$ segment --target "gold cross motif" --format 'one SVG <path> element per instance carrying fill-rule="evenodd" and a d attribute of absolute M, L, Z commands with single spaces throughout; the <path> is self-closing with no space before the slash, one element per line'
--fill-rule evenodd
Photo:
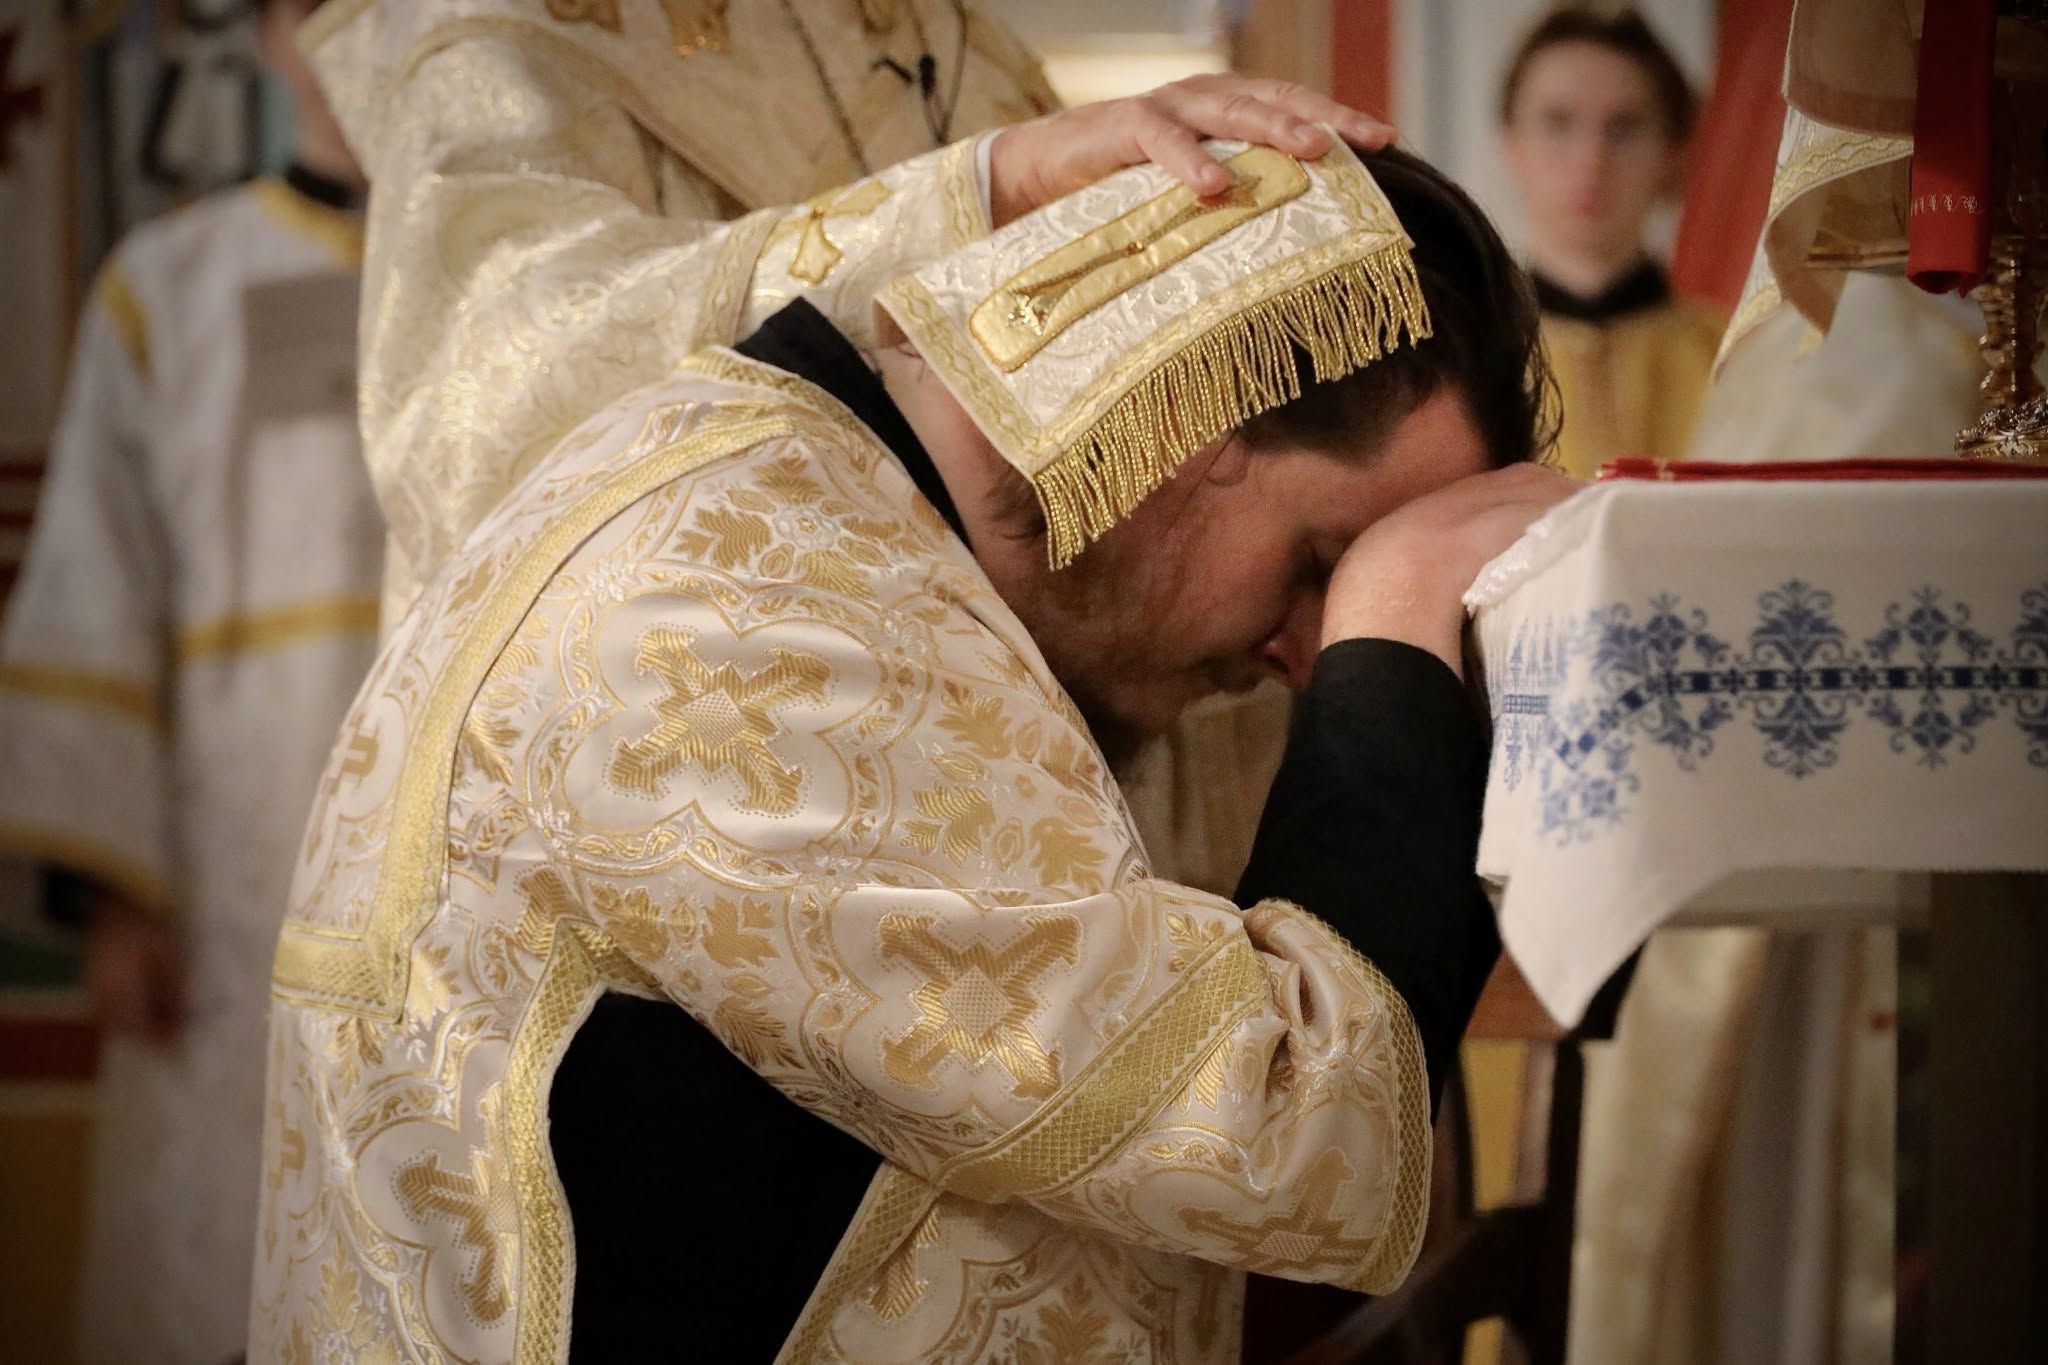
<path fill-rule="evenodd" d="M 1120 241 L 1110 241 L 1093 256 L 1070 269 L 1019 289 L 1005 317 L 1009 322 L 1027 327 L 1035 333 L 1042 332 L 1057 304 L 1085 278 L 1119 260 L 1140 256 L 1165 237 L 1208 215 L 1256 207 L 1261 179 L 1255 174 L 1245 174 L 1218 196 L 1195 200 L 1142 236 Z"/>
<path fill-rule="evenodd" d="M 1043 1004 L 1034 987 L 1052 966 L 1079 961 L 1079 922 L 1070 916 L 1030 916 L 1025 931 L 999 950 L 981 941 L 962 951 L 937 937 L 930 919 L 890 914 L 880 924 L 883 959 L 904 959 L 926 979 L 913 996 L 921 1017 L 906 1033 L 883 1042 L 884 1065 L 892 1078 L 919 1088 L 933 1088 L 935 1068 L 954 1055 L 976 1071 L 992 1057 L 1015 1079 L 1014 1093 L 1022 1099 L 1044 1099 L 1055 1093 L 1061 1084 L 1059 1058 L 1047 1052 L 1028 1026 Z"/>
<path fill-rule="evenodd" d="M 468 1173 L 444 1170 L 435 1152 L 399 1170 L 394 1187 L 409 1216 L 422 1221 L 432 1217 L 456 1223 L 458 1244 L 472 1253 L 458 1283 L 467 1305 L 480 1323 L 494 1322 L 509 1310 L 513 1299 L 509 1271 L 516 1254 L 518 1211 L 510 1182 L 497 1178 L 491 1158 L 482 1148 L 472 1148 Z"/>
<path fill-rule="evenodd" d="M 1309 191 L 1312 180 L 1300 162 L 1272 148 L 1250 147 L 1221 163 L 1233 178 L 1227 192 L 1205 199 L 1180 184 L 1057 248 L 1004 281 L 969 313 L 968 330 L 999 369 L 1013 372 L 1063 331 L 1112 299 L 1170 269 L 1244 223 Z"/>
<path fill-rule="evenodd" d="M 774 231 L 770 241 L 783 239 L 793 232 L 801 235 L 787 272 L 793 277 L 814 284 L 822 283 L 843 258 L 844 252 L 826 234 L 827 221 L 832 218 L 862 216 L 872 212 L 889 197 L 891 189 L 877 181 L 869 180 L 815 197 L 807 203 L 805 217 L 785 219 Z"/>
<path fill-rule="evenodd" d="M 769 742 L 785 732 L 773 713 L 797 702 L 822 703 L 831 671 L 825 661 L 812 655 L 777 648 L 768 665 L 744 677 L 730 661 L 711 669 L 691 649 L 689 632 L 659 625 L 641 636 L 634 664 L 638 675 L 658 678 L 667 693 L 653 704 L 658 723 L 643 738 L 622 742 L 615 751 L 607 775 L 623 789 L 638 794 L 660 797 L 677 768 L 693 764 L 707 777 L 733 772 L 745 789 L 741 809 L 785 815 L 797 807 L 803 774 L 778 760 Z"/>
<path fill-rule="evenodd" d="M 329 806 L 338 797 L 345 782 L 356 786 L 373 771 L 379 754 L 378 737 L 368 718 L 364 717 L 357 720 L 342 742 L 341 760 L 323 780 L 319 789 L 312 823 L 317 826 L 324 823 Z"/>
<path fill-rule="evenodd" d="M 1325 1150 L 1310 1167 L 1294 1201 L 1286 1211 L 1254 1224 L 1239 1223 L 1214 1210 L 1183 1211 L 1181 1220 L 1193 1233 L 1223 1241 L 1245 1265 L 1260 1271 L 1289 1274 L 1327 1268 L 1358 1269 L 1374 1245 L 1369 1239 L 1341 1236 L 1348 1220 L 1333 1212 L 1340 1192 L 1354 1181 L 1354 1172 L 1342 1152 L 1334 1147 Z"/>

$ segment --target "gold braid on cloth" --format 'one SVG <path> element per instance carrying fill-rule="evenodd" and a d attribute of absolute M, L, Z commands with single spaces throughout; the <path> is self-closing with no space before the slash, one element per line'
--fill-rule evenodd
<path fill-rule="evenodd" d="M 1871 6 L 1863 0 L 1800 0 L 1789 37 L 1784 90 L 1788 110 L 1765 222 L 1743 295 L 1723 336 L 1716 362 L 1717 374 L 1736 346 L 1782 306 L 1792 305 L 1823 335 L 1831 324 L 1845 277 L 1852 270 L 1900 271 L 1906 255 L 1919 5 Z"/>
<path fill-rule="evenodd" d="M 1256 416 L 1301 394 L 1303 358 L 1316 381 L 1333 381 L 1429 334 L 1430 322 L 1404 231 L 1377 185 L 1347 146 L 1306 163 L 1269 148 L 1213 143 L 1235 183 L 1224 195 L 1201 199 L 1155 166 L 1130 169 L 1047 207 L 885 289 L 877 303 L 899 335 L 911 341 L 1010 463 L 1032 484 L 1046 518 L 1050 559 L 1060 568 L 1125 519 L 1192 454 Z"/>
<path fill-rule="evenodd" d="M 868 1145 L 878 1173 L 776 1358 L 790 1365 L 932 1365 L 1132 1359 L 1174 1365 L 1238 1361 L 1246 1270 L 1384 1293 L 1401 1282 L 1419 1251 L 1429 1187 L 1428 1084 L 1419 1036 L 1401 994 L 1330 927 L 1282 901 L 1239 906 L 1156 876 L 1105 759 L 1026 629 L 884 445 L 837 400 L 795 375 L 713 348 L 603 412 L 510 494 L 395 628 L 349 714 L 317 795 L 275 959 L 249 1358 L 302 1361 L 329 1344 L 351 1359 L 546 1365 L 566 1358 L 589 1274 L 547 1126 L 556 1069 L 606 991 L 669 1001 L 794 1104 Z M 653 1213 L 630 1237 L 698 1237 L 712 1256 L 726 1228 L 666 1226 Z M 746 1236 L 775 1237 L 783 1211 L 765 1190 Z M 650 1061 L 646 1085 L 687 1084 Z M 688 1179 L 730 1180 L 708 1163 Z"/>

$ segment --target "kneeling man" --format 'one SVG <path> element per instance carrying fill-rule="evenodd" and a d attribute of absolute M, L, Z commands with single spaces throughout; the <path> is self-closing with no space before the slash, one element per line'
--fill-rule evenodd
<path fill-rule="evenodd" d="M 1152 165 L 1116 173 L 890 285 L 877 300 L 880 352 L 867 356 L 803 301 L 733 349 L 710 349 L 583 424 L 497 508 L 396 629 L 342 733 L 309 834 L 276 965 L 265 1201 L 251 1358 L 337 1342 L 410 1360 L 1234 1361 L 1245 1270 L 1383 1291 L 1405 1276 L 1424 1224 L 1431 1104 L 1499 945 L 1473 866 L 1485 755 L 1484 725 L 1461 682 L 1462 590 L 1568 483 L 1532 466 L 1543 388 L 1533 305 L 1503 246 L 1465 196 L 1411 156 L 1217 145 L 1232 187 L 1202 199 Z M 1278 672 L 1302 693 L 1289 750 L 1235 904 L 1151 876 L 1113 776 L 1117 759 L 1199 697 Z"/>

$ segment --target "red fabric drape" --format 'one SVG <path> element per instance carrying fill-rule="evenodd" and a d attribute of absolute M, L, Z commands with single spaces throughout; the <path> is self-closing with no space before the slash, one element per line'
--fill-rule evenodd
<path fill-rule="evenodd" d="M 1723 0 L 1720 11 L 1716 76 L 1693 137 L 1687 185 L 1670 272 L 1675 290 L 1732 310 L 1739 299 L 1765 215 L 1785 113 L 1781 87 L 1793 0 Z"/>
<path fill-rule="evenodd" d="M 1926 7 L 1920 47 L 1915 111 L 1907 274 L 1916 285 L 1932 293 L 1967 292 L 1981 280 L 1986 269 L 1992 203 L 1991 95 L 1995 17 L 1993 0 L 1941 0 Z"/>
<path fill-rule="evenodd" d="M 1393 114 L 1392 65 L 1392 0 L 1338 0 L 1330 9 L 1331 94 L 1341 102 L 1384 118 Z"/>

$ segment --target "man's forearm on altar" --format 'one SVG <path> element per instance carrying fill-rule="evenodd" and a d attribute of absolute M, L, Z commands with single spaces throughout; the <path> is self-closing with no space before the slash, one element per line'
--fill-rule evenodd
<path fill-rule="evenodd" d="M 1310 687 L 1299 699 L 1285 759 L 1273 787 L 1236 900 L 1244 906 L 1269 897 L 1293 901 L 1331 924 L 1391 981 L 1407 1003 L 1423 1041 L 1433 1102 L 1456 1059 L 1457 1043 L 1500 948 L 1491 910 L 1473 871 L 1487 757 L 1484 727 L 1461 683 L 1442 662 L 1419 648 L 1386 640 L 1357 639 L 1332 644 L 1318 658 Z"/>

